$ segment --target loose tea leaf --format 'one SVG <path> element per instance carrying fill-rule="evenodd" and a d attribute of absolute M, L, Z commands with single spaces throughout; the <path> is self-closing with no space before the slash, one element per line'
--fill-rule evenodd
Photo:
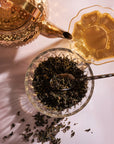
<path fill-rule="evenodd" d="M 4 142 L 8 137 L 9 136 L 4 136 L 3 138 Z"/>
<path fill-rule="evenodd" d="M 87 129 L 84 131 L 88 132 L 92 129 L 89 129 L 91 128 Z"/>
<path fill-rule="evenodd" d="M 75 132 L 73 131 L 71 131 L 71 139 L 75 134 Z"/>
<path fill-rule="evenodd" d="M 69 126 L 71 122 L 69 120 L 68 124 Z"/>
<path fill-rule="evenodd" d="M 17 114 L 17 116 L 20 116 L 20 111 L 18 111 Z"/>
<path fill-rule="evenodd" d="M 15 133 L 12 132 L 7 136 L 10 137 Z"/>
<path fill-rule="evenodd" d="M 25 122 L 25 119 L 23 118 L 19 121 L 21 122 Z"/>
<path fill-rule="evenodd" d="M 62 131 L 64 132 L 62 133 L 66 133 L 66 130 L 67 132 L 70 128 L 70 126 L 66 126 Z"/>
<path fill-rule="evenodd" d="M 13 122 L 11 125 L 11 129 L 12 129 L 16 126 L 15 125 Z"/>
<path fill-rule="evenodd" d="M 77 125 L 79 123 L 74 123 L 74 125 Z"/>

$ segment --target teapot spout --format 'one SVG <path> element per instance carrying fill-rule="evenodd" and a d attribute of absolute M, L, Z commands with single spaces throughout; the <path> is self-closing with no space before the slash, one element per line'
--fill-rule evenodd
<path fill-rule="evenodd" d="M 39 27 L 40 29 L 40 33 L 45 36 L 49 38 L 55 38 L 60 37 L 61 38 L 72 39 L 72 35 L 68 32 L 66 32 L 58 28 L 54 25 L 44 20 L 45 21 L 42 21 L 38 22 Z"/>
<path fill-rule="evenodd" d="M 33 17 L 34 17 L 38 24 L 40 31 L 41 34 L 49 38 L 55 38 L 59 37 L 68 39 L 72 39 L 72 35 L 68 32 L 66 32 L 58 28 L 52 24 L 46 21 L 43 14 L 44 10 L 43 1 L 40 2 L 42 3 L 37 3 L 37 5 L 34 5 L 33 3 L 26 0 L 7 0 L 9 1 L 16 5 L 21 7 L 21 8 L 25 10 Z"/>

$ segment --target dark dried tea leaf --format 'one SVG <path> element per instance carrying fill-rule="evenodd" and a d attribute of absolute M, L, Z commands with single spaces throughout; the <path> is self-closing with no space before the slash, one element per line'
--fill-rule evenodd
<path fill-rule="evenodd" d="M 16 115 L 19 116 L 20 116 L 20 111 L 18 111 Z"/>
<path fill-rule="evenodd" d="M 71 133 L 71 139 L 75 134 L 75 132 L 73 130 Z"/>
<path fill-rule="evenodd" d="M 11 129 L 12 129 L 16 126 L 15 125 L 13 122 L 11 125 Z"/>
<path fill-rule="evenodd" d="M 25 119 L 23 118 L 19 121 L 21 122 L 25 122 Z"/>
<path fill-rule="evenodd" d="M 12 132 L 7 136 L 10 137 L 15 133 Z"/>
<path fill-rule="evenodd" d="M 7 136 L 5 136 L 4 135 L 3 140 L 5 140 L 9 137 Z"/>
<path fill-rule="evenodd" d="M 87 129 L 84 131 L 88 132 L 92 129 L 89 129 L 91 128 Z"/>

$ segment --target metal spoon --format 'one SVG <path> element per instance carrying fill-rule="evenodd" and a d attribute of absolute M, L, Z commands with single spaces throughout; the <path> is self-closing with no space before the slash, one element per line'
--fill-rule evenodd
<path fill-rule="evenodd" d="M 105 74 L 92 76 L 87 77 L 85 76 L 86 77 L 81 77 L 76 79 L 72 74 L 67 73 L 64 73 L 60 74 L 55 75 L 57 76 L 53 76 L 53 77 L 50 81 L 50 85 L 52 89 L 62 91 L 66 91 L 70 90 L 75 86 L 76 86 L 77 79 L 78 81 L 80 78 L 81 81 L 86 80 L 92 80 L 105 78 L 112 77 L 114 76 L 114 73 Z"/>

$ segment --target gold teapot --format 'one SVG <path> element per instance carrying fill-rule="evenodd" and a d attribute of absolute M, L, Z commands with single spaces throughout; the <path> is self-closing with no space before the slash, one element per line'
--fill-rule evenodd
<path fill-rule="evenodd" d="M 31 41 L 35 38 L 40 34 L 50 38 L 54 38 L 58 37 L 70 39 L 72 38 L 71 34 L 62 30 L 51 24 L 47 21 L 46 11 L 47 5 L 47 1 L 45 0 L 0 0 L 1 7 L 0 8 L 0 45 L 6 45 L 4 46 L 13 45 L 18 45 L 16 44 L 22 45 L 27 43 Z"/>

